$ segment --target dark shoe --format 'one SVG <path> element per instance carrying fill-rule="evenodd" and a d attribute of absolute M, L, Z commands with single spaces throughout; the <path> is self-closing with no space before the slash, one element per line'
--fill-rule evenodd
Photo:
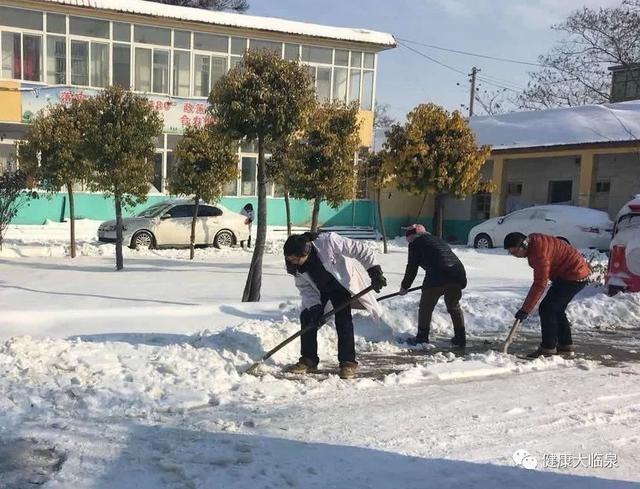
<path fill-rule="evenodd" d="M 453 336 L 455 337 L 451 338 L 450 342 L 453 347 L 460 348 L 465 348 L 466 346 L 466 339 L 464 338 L 460 338 Z"/>
<path fill-rule="evenodd" d="M 572 345 L 558 345 L 557 348 L 557 354 L 561 355 L 565 357 L 574 357 L 575 355 L 575 346 L 571 344 Z"/>
<path fill-rule="evenodd" d="M 416 346 L 429 343 L 429 339 L 425 337 L 419 336 L 417 336 L 412 338 L 408 338 L 406 341 L 407 344 L 411 346 Z"/>
<path fill-rule="evenodd" d="M 531 358 L 548 357 L 556 354 L 557 351 L 556 348 L 545 348 L 541 346 L 539 346 L 535 351 L 528 354 L 526 358 Z"/>
<path fill-rule="evenodd" d="M 307 358 L 301 357 L 297 363 L 289 366 L 285 370 L 286 372 L 296 374 L 317 373 L 317 364 Z"/>
<path fill-rule="evenodd" d="M 341 379 L 351 379 L 355 378 L 356 373 L 358 366 L 358 364 L 354 362 L 340 362 L 340 370 L 339 375 Z"/>

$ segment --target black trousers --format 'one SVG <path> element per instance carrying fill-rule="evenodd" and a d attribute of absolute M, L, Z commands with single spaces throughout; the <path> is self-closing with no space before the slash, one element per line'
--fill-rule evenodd
<path fill-rule="evenodd" d="M 432 316 L 434 310 L 440 297 L 444 296 L 445 305 L 452 319 L 455 338 L 463 341 L 465 337 L 464 317 L 459 302 L 462 296 L 462 286 L 459 284 L 448 284 L 441 286 L 426 286 L 422 291 L 419 308 L 418 331 L 417 338 L 423 341 L 428 341 Z"/>
<path fill-rule="evenodd" d="M 338 358 L 339 362 L 355 362 L 355 348 L 353 324 L 351 311 L 351 307 L 348 306 L 334 316 L 338 340 Z M 314 329 L 301 336 L 301 356 L 317 364 L 320 361 L 317 353 L 317 329 Z M 322 306 L 324 307 L 329 301 L 334 308 L 350 300 L 351 296 L 349 292 L 341 286 L 333 291 L 321 294 Z M 305 309 L 301 315 L 301 327 L 304 328 L 312 323 L 313 319 L 309 311 Z"/>
<path fill-rule="evenodd" d="M 586 286 L 586 282 L 577 282 L 557 280 L 552 282 L 552 284 L 545 297 L 539 305 L 539 313 L 541 321 L 542 339 L 542 348 L 555 349 L 558 345 L 572 345 L 571 326 L 566 315 L 566 309 L 571 300 Z"/>

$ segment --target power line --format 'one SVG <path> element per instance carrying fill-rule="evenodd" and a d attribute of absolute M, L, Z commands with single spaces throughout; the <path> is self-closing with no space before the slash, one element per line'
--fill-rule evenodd
<path fill-rule="evenodd" d="M 542 67 L 547 67 L 547 65 L 531 62 L 513 59 L 482 54 L 448 48 L 440 47 L 442 46 L 433 45 L 396 37 L 397 40 L 413 44 L 431 48 L 444 51 L 449 52 L 488 59 L 499 61 L 507 62 L 531 66 Z"/>

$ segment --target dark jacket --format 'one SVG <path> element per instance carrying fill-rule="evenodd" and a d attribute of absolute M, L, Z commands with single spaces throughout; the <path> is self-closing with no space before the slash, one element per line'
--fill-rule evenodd
<path fill-rule="evenodd" d="M 464 266 L 445 241 L 429 234 L 424 234 L 414 239 L 409 245 L 408 261 L 401 287 L 405 289 L 409 289 L 415 278 L 419 267 L 424 268 L 426 275 L 423 283 L 423 287 L 435 287 L 452 284 L 456 284 L 465 289 L 467 282 Z"/>

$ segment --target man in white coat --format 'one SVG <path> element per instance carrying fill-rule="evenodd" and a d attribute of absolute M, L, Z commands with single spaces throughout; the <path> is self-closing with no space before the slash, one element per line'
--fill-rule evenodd
<path fill-rule="evenodd" d="M 331 302 L 333 309 L 349 301 L 351 297 L 367 287 L 362 269 L 356 265 L 358 261 L 367 272 L 374 290 L 378 293 L 386 284 L 386 280 L 370 248 L 364 243 L 342 237 L 334 233 L 291 235 L 284 244 L 284 253 L 288 272 L 295 277 L 295 283 L 300 292 L 302 301 L 301 325 L 302 329 L 314 323 L 318 328 L 327 302 Z M 357 368 L 351 305 L 334 315 L 338 339 L 338 359 L 340 363 L 340 377 L 344 379 L 354 378 Z M 291 372 L 302 374 L 317 371 L 319 360 L 317 352 L 317 328 L 301 336 L 301 357 L 297 363 L 287 369 Z M 362 297 L 352 306 L 367 309 L 377 319 L 381 313 L 374 295 L 371 291 Z"/>

